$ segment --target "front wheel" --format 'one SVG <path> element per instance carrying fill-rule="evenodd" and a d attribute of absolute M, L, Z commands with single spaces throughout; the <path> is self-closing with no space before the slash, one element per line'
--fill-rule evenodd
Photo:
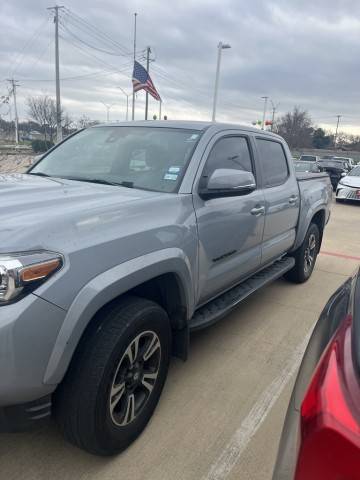
<path fill-rule="evenodd" d="M 295 283 L 303 283 L 309 279 L 313 271 L 318 253 L 320 248 L 320 235 L 318 225 L 311 223 L 302 244 L 294 255 L 295 261 L 295 266 L 290 271 L 285 274 L 285 278 Z"/>
<path fill-rule="evenodd" d="M 55 395 L 55 417 L 66 438 L 72 443 L 91 453 L 99 455 L 111 455 L 122 451 L 138 437 L 150 419 L 157 404 L 167 375 L 170 355 L 171 335 L 170 323 L 166 312 L 156 303 L 141 298 L 129 297 L 113 303 L 103 309 L 98 316 L 96 328 L 85 336 L 66 376 Z"/>

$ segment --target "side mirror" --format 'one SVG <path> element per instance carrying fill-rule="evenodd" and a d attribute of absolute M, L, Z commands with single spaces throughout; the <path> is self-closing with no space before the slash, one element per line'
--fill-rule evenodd
<path fill-rule="evenodd" d="M 200 190 L 200 196 L 207 198 L 225 196 L 231 196 L 248 194 L 256 189 L 256 182 L 253 174 L 247 171 L 234 169 L 216 169 L 211 175 L 207 183 L 206 187 Z"/>
<path fill-rule="evenodd" d="M 341 177 L 343 177 L 347 176 L 347 173 L 343 172 L 341 173 Z"/>

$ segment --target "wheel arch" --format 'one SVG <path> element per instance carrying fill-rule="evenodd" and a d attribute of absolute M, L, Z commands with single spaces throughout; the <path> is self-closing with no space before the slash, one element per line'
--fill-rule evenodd
<path fill-rule="evenodd" d="M 75 351 L 81 339 L 99 312 L 111 302 L 125 295 L 134 295 L 152 300 L 160 304 L 168 312 L 173 332 L 173 354 L 186 360 L 188 350 L 188 321 L 194 310 L 193 282 L 189 260 L 180 249 L 167 249 L 132 260 L 111 269 L 94 278 L 79 292 L 67 313 L 48 363 L 44 377 L 44 384 L 56 384 L 60 383 L 66 372 Z"/>
<path fill-rule="evenodd" d="M 325 206 L 321 205 L 313 208 L 308 211 L 307 215 L 304 219 L 300 221 L 300 225 L 297 234 L 296 240 L 292 249 L 291 252 L 295 251 L 300 247 L 303 242 L 309 227 L 311 223 L 315 223 L 318 226 L 320 235 L 320 242 L 319 249 L 321 246 L 325 226 L 326 222 L 326 210 Z"/>

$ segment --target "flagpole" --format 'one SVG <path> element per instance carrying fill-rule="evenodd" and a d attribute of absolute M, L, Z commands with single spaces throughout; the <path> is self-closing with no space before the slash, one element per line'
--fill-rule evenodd
<path fill-rule="evenodd" d="M 148 118 L 148 111 L 149 95 L 147 91 L 146 92 L 145 110 L 145 120 L 149 119 Z M 148 46 L 147 49 L 147 73 L 149 74 L 150 56 L 151 51 L 151 47 Z"/>
<path fill-rule="evenodd" d="M 137 24 L 137 13 L 134 13 L 134 51 L 133 56 L 134 64 L 135 66 L 136 54 L 136 42 Z M 135 118 L 135 93 L 133 89 L 132 106 L 132 120 L 136 119 Z"/>

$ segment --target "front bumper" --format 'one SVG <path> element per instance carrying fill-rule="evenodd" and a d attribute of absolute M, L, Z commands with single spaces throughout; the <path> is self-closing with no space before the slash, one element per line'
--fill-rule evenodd
<path fill-rule="evenodd" d="M 45 410 L 33 415 L 39 405 L 37 400 L 49 396 L 55 389 L 57 385 L 47 385 L 43 383 L 44 374 L 60 328 L 65 317 L 66 311 L 32 294 L 31 294 L 16 303 L 0 307 L 0 424 L 8 424 L 10 419 L 17 416 L 10 414 L 18 406 L 18 416 L 22 416 L 21 412 L 35 407 L 35 410 L 30 410 L 32 416 L 36 417 L 42 414 Z M 49 403 L 49 398 L 45 403 Z"/>
<path fill-rule="evenodd" d="M 351 200 L 360 201 L 360 187 L 356 188 L 357 187 L 352 187 L 339 184 L 338 184 L 336 192 L 336 198 L 340 200 Z"/>

